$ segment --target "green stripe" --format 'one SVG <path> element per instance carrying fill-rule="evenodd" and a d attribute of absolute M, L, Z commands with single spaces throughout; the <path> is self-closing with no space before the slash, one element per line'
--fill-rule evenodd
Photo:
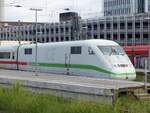
<path fill-rule="evenodd" d="M 84 69 L 97 71 L 100 72 L 110 74 L 112 73 L 108 71 L 98 67 L 90 65 L 85 65 L 75 64 L 71 64 L 70 68 Z"/>
<path fill-rule="evenodd" d="M 105 69 L 90 65 L 76 64 L 70 64 L 70 68 L 77 69 L 79 69 L 92 70 L 103 73 L 107 74 L 111 75 L 109 74 L 116 76 L 120 76 L 125 75 L 123 76 L 130 75 L 134 75 L 135 73 L 134 72 L 122 73 L 116 73 L 106 70 Z M 65 64 L 54 64 L 42 63 L 38 63 L 38 66 L 45 67 L 51 67 L 62 68 L 66 68 Z M 35 62 L 34 64 L 31 64 L 35 66 Z"/>

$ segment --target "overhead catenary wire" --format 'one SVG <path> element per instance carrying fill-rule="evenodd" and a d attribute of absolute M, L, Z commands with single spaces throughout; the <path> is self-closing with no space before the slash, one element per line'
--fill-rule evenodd
<path fill-rule="evenodd" d="M 83 4 L 84 3 L 78 0 L 73 0 L 71 1 L 63 0 L 66 1 L 66 4 L 63 5 L 62 3 L 63 3 L 62 1 L 53 1 L 50 3 L 49 4 L 49 0 L 39 0 L 43 4 L 38 4 L 38 2 L 34 3 L 36 4 L 31 4 L 33 0 L 10 0 L 12 1 L 7 0 L 5 1 L 10 1 L 6 3 L 5 2 L 5 7 L 11 7 L 19 5 L 23 7 L 22 8 L 21 10 L 25 11 L 24 12 L 22 17 L 18 17 L 21 18 L 22 18 L 28 15 L 29 16 L 33 16 L 33 13 L 30 13 L 29 9 L 32 7 L 35 8 L 39 8 L 44 9 L 42 10 L 44 11 L 37 15 L 42 18 L 42 17 L 46 18 L 47 16 L 49 22 L 51 18 L 52 19 L 54 20 L 56 17 L 56 21 L 58 21 L 59 13 L 65 12 L 64 11 L 65 8 L 69 8 L 70 10 L 71 11 L 79 13 L 79 15 L 83 18 L 93 18 L 91 17 L 97 18 L 101 16 L 103 12 L 99 11 L 99 8 L 98 11 L 94 11 L 93 9 L 93 5 L 92 4 L 88 7 L 82 7 Z M 88 3 L 95 3 L 91 0 L 88 0 Z M 60 4 L 58 6 L 59 7 L 54 7 L 57 6 L 57 2 L 59 3 L 60 2 Z M 15 11 L 18 9 L 14 8 Z M 60 6 L 61 5 L 63 6 Z M 55 9 L 52 9 L 53 8 Z"/>

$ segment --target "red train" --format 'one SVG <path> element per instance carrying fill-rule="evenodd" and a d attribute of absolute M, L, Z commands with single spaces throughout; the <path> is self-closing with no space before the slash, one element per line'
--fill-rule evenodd
<path fill-rule="evenodd" d="M 132 62 L 136 68 L 144 68 L 144 64 L 145 66 L 144 62 L 146 58 L 147 59 L 149 52 L 148 53 L 149 49 L 149 46 L 147 45 L 139 45 L 135 46 L 125 46 L 123 47 L 125 51 L 129 56 Z"/>

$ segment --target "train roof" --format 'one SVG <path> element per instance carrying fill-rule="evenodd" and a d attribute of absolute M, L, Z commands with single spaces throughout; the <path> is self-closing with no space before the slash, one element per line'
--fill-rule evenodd
<path fill-rule="evenodd" d="M 15 51 L 18 46 L 16 45 L 6 45 L 4 46 L 0 46 L 0 51 L 6 51 L 4 52 L 11 51 Z"/>
<path fill-rule="evenodd" d="M 76 46 L 83 45 L 88 45 L 103 46 L 117 46 L 119 45 L 115 42 L 110 40 L 96 39 L 89 39 L 91 40 L 87 40 L 73 41 L 58 42 L 49 43 L 51 42 L 47 43 L 38 43 L 38 47 L 39 47 L 43 46 L 41 47 L 54 46 L 54 47 L 61 46 L 71 45 L 75 46 L 78 45 Z M 0 50 L 7 50 L 12 51 L 14 50 L 19 46 L 15 45 L 6 45 L 8 46 L 4 45 L 6 46 L 0 46 Z M 33 47 L 36 45 L 34 44 L 25 44 L 20 46 L 24 48 L 25 47 Z"/>
<path fill-rule="evenodd" d="M 60 46 L 71 45 L 75 45 L 73 46 L 78 45 L 88 45 L 86 44 L 90 45 L 94 45 L 99 46 L 97 45 L 104 46 L 117 46 L 119 45 L 115 42 L 110 40 L 94 39 L 90 39 L 92 40 L 87 40 L 73 41 L 58 42 L 56 42 L 50 43 L 52 42 L 46 43 L 38 43 L 38 46 L 44 46 L 42 47 L 47 46 Z M 27 44 L 25 45 L 21 46 L 23 47 L 29 46 L 33 46 L 36 44 Z"/>

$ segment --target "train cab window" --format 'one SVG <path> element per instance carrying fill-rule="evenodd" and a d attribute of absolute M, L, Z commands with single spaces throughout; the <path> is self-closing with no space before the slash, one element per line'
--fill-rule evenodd
<path fill-rule="evenodd" d="M 82 52 L 82 47 L 80 46 L 73 46 L 75 47 L 71 47 L 71 54 L 81 54 Z"/>
<path fill-rule="evenodd" d="M 94 55 L 95 54 L 91 47 L 88 47 L 88 51 L 89 55 Z"/>
<path fill-rule="evenodd" d="M 32 55 L 32 48 L 25 48 L 24 53 L 26 55 Z"/>
<path fill-rule="evenodd" d="M 98 46 L 98 47 L 104 55 L 110 55 L 111 53 L 111 47 L 107 46 Z"/>
<path fill-rule="evenodd" d="M 125 54 L 123 50 L 120 46 L 98 46 L 98 47 L 104 55 L 124 55 Z"/>
<path fill-rule="evenodd" d="M 10 59 L 10 52 L 0 52 L 0 59 Z"/>

